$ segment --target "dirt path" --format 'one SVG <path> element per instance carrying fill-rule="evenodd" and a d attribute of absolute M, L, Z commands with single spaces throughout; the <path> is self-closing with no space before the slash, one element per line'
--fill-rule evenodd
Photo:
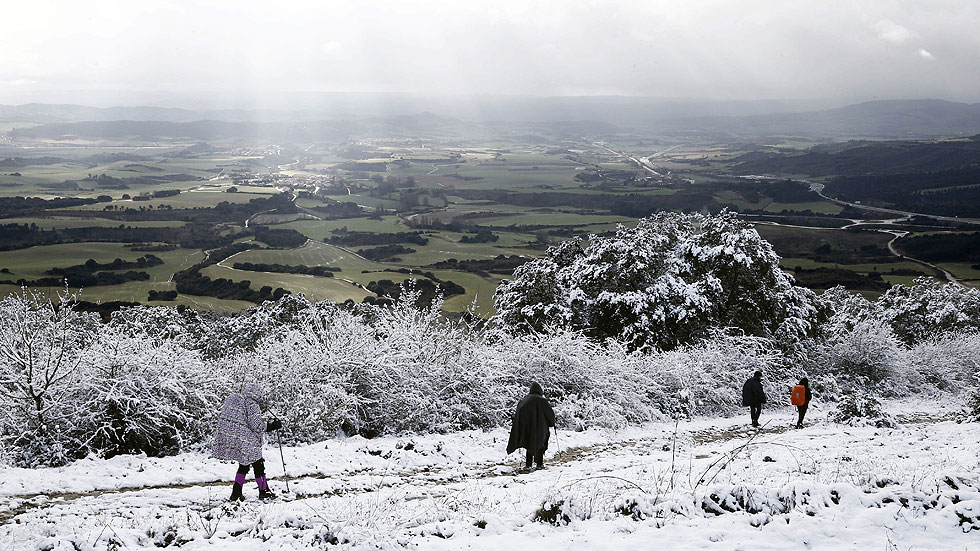
<path fill-rule="evenodd" d="M 343 487 L 309 493 L 299 490 L 293 493 L 288 500 L 327 496 L 331 497 L 418 485 L 434 487 L 471 480 L 518 476 L 517 470 L 522 466 L 522 461 L 474 463 L 461 472 L 458 465 L 437 465 L 401 470 L 354 469 L 335 474 L 319 473 L 291 476 L 277 476 L 271 480 L 280 483 L 333 479 L 344 480 L 360 475 L 380 476 L 380 482 L 374 481 L 369 484 L 346 483 Z M 621 440 L 582 447 L 562 448 L 547 463 L 551 466 L 567 465 L 590 460 L 606 454 L 621 454 L 625 450 L 648 446 L 662 447 L 675 445 L 678 435 L 695 445 L 749 438 L 759 433 L 746 427 L 739 427 L 715 431 L 705 429 L 690 432 L 681 430 L 672 438 L 662 435 Z M 219 501 L 224 502 L 223 494 L 229 489 L 230 480 L 224 479 L 191 483 L 138 486 L 78 492 L 39 493 L 5 496 L 0 499 L 12 502 L 12 506 L 0 511 L 0 525 L 14 521 L 18 516 L 35 510 L 91 498 L 107 498 L 157 490 L 185 490 L 195 488 L 220 488 Z M 763 434 L 774 435 L 784 433 L 788 427 L 765 429 Z"/>
<path fill-rule="evenodd" d="M 331 474 L 320 472 L 291 476 L 276 476 L 271 480 L 277 483 L 328 480 L 344 481 L 342 486 L 306 490 L 297 487 L 290 495 L 281 497 L 277 502 L 320 497 L 335 497 L 411 487 L 433 489 L 425 495 L 438 496 L 441 487 L 456 483 L 505 477 L 518 478 L 522 461 L 484 462 L 467 465 L 453 464 L 397 469 L 354 468 Z M 780 436 L 793 429 L 787 424 L 765 425 L 759 431 L 745 425 L 687 430 L 680 426 L 673 433 L 668 430 L 645 437 L 618 440 L 587 446 L 562 448 L 546 463 L 550 468 L 589 462 L 601 457 L 631 454 L 636 457 L 646 457 L 651 450 L 675 453 L 681 448 L 694 459 L 706 459 L 707 455 L 694 456 L 694 447 L 728 442 L 743 444 L 755 440 L 760 444 L 770 444 L 774 441 L 765 437 Z M 209 493 L 208 504 L 191 500 L 169 506 L 175 507 L 200 506 L 224 503 L 226 493 L 230 491 L 230 479 L 189 483 L 154 485 L 75 492 L 35 493 L 0 497 L 6 508 L 0 511 L 0 525 L 15 522 L 18 516 L 34 511 L 73 503 L 80 500 L 117 499 L 142 492 L 165 490 L 179 491 L 204 488 L 216 488 L 215 496 Z M 903 425 L 918 425 L 945 422 L 950 418 L 922 414 L 897 417 Z"/>

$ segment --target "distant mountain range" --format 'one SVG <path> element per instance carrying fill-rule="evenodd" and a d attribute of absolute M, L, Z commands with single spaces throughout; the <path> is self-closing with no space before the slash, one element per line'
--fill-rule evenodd
<path fill-rule="evenodd" d="M 772 114 L 730 118 L 726 120 L 715 119 L 706 121 L 706 129 L 727 129 L 735 134 L 756 135 L 794 135 L 818 137 L 865 137 L 907 139 L 907 138 L 969 136 L 980 133 L 980 103 L 969 104 L 937 100 L 889 100 L 866 102 L 834 109 L 796 113 Z"/>
<path fill-rule="evenodd" d="M 425 100 L 379 103 L 339 101 L 318 109 L 290 110 L 196 110 L 156 107 L 122 107 L 100 108 L 72 105 L 31 104 L 16 106 L 0 106 L 0 121 L 37 123 L 41 126 L 13 131 L 11 136 L 56 138 L 68 135 L 91 137 L 185 137 L 196 139 L 247 137 L 317 139 L 375 132 L 402 134 L 448 133 L 461 135 L 517 125 L 534 126 L 560 133 L 610 133 L 629 131 L 653 134 L 728 137 L 799 136 L 817 139 L 865 138 L 905 139 L 968 136 L 980 134 L 980 105 L 936 100 L 892 100 L 872 101 L 830 109 L 804 110 L 806 103 L 769 101 L 747 102 L 668 102 L 639 98 L 602 97 L 522 98 L 489 98 L 473 102 L 448 100 L 441 105 Z"/>
<path fill-rule="evenodd" d="M 894 174 L 944 171 L 974 165 L 980 165 L 980 134 L 966 139 L 931 141 L 851 141 L 817 145 L 805 151 L 791 153 L 784 151 L 765 150 L 748 153 L 737 158 L 736 172 L 742 174 L 769 174 L 802 175 L 813 177 L 828 176 L 857 176 L 869 174 Z"/>

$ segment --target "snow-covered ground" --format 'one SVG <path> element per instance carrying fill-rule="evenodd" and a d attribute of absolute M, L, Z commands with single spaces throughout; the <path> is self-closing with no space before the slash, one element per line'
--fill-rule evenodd
<path fill-rule="evenodd" d="M 519 453 L 505 458 L 506 430 L 366 439 L 356 437 L 285 449 L 290 491 L 286 494 L 278 447 L 266 448 L 267 471 L 281 499 L 268 503 L 259 502 L 254 482 L 246 483 L 247 502 L 233 507 L 225 502 L 236 466 L 193 453 L 161 459 L 136 456 L 84 460 L 59 469 L 0 469 L 0 550 L 69 549 L 149 549 L 178 546 L 182 549 L 407 548 L 440 549 L 714 549 L 980 549 L 980 424 L 954 422 L 961 405 L 947 400 L 918 400 L 886 403 L 902 424 L 895 430 L 830 424 L 819 407 L 812 408 L 806 429 L 794 430 L 795 410 L 765 411 L 761 431 L 747 429 L 744 417 L 686 420 L 615 431 L 561 432 L 546 456 L 547 470 L 518 475 Z"/>

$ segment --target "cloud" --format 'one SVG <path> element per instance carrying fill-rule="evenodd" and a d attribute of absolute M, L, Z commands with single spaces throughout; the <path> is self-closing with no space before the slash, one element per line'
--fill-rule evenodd
<path fill-rule="evenodd" d="M 336 55 L 342 51 L 343 46 L 340 42 L 336 41 L 327 41 L 329 42 L 322 43 L 320 47 L 323 53 L 329 55 Z"/>
<path fill-rule="evenodd" d="M 680 0 L 652 2 L 648 0 L 469 0 L 460 3 L 443 0 L 290 0 L 270 9 L 268 0 L 169 0 L 64 2 L 57 0 L 5 3 L 3 15 L 19 24 L 7 26 L 0 41 L 0 104 L 37 102 L 39 92 L 51 92 L 48 101 L 66 103 L 83 101 L 74 92 L 105 91 L 106 102 L 144 102 L 153 93 L 173 93 L 209 99 L 228 89 L 244 102 L 280 104 L 279 93 L 293 90 L 458 95 L 510 94 L 525 95 L 620 94 L 669 98 L 709 98 L 713 99 L 927 97 L 980 101 L 980 33 L 976 32 L 980 3 L 976 0 L 823 0 Z M 926 63 L 933 78 L 920 78 Z"/>
<path fill-rule="evenodd" d="M 911 31 L 905 27 L 888 20 L 880 20 L 872 27 L 877 31 L 879 39 L 894 43 L 902 43 L 909 39 L 912 35 Z"/>

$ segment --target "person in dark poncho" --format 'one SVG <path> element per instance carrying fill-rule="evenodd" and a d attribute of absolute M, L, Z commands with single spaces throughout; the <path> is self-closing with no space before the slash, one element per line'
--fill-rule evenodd
<path fill-rule="evenodd" d="M 518 403 L 514 417 L 507 449 L 508 454 L 512 453 L 519 448 L 526 448 L 526 460 L 525 471 L 531 470 L 533 461 L 539 470 L 544 467 L 543 462 L 543 456 L 548 447 L 550 428 L 555 426 L 555 415 L 551 405 L 543 396 L 542 387 L 534 381 L 530 388 L 529 394 Z"/>
<path fill-rule="evenodd" d="M 750 408 L 750 414 L 753 427 L 759 427 L 759 419 L 761 415 L 762 406 L 767 400 L 761 381 L 762 375 L 762 371 L 756 371 L 753 376 L 744 383 L 742 391 L 742 405 Z"/>

